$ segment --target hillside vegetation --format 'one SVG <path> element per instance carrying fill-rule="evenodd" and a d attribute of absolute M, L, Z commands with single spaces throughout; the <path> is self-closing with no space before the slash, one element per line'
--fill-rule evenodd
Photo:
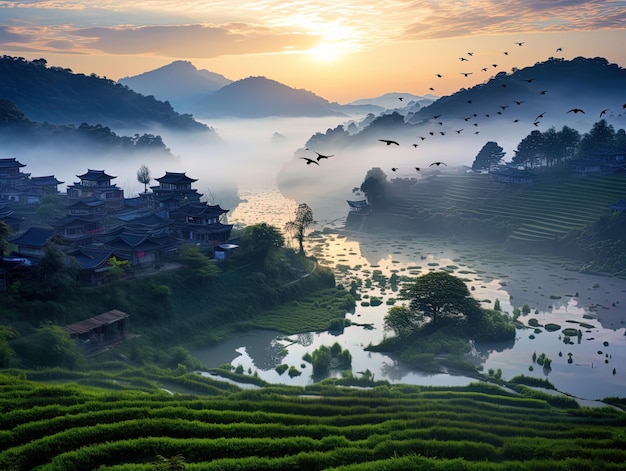
<path fill-rule="evenodd" d="M 462 237 L 469 236 L 506 243 L 513 248 L 532 248 L 556 250 L 567 250 L 570 255 L 581 255 L 580 249 L 575 240 L 578 233 L 591 230 L 601 221 L 606 220 L 623 225 L 623 217 L 609 208 L 626 195 L 626 178 L 618 175 L 583 176 L 567 175 L 546 175 L 537 179 L 536 183 L 529 185 L 506 185 L 495 183 L 489 175 L 447 173 L 421 181 L 404 179 L 393 180 L 385 185 L 385 203 L 374 208 L 374 214 L 363 221 L 357 216 L 350 215 L 347 222 L 348 226 L 354 228 L 397 227 L 426 232 L 433 232 Z M 594 241 L 586 239 L 585 256 L 594 257 L 589 251 L 589 244 L 600 242 L 606 234 L 597 233 Z M 624 269 L 616 266 L 617 274 Z"/>
<path fill-rule="evenodd" d="M 12 101 L 30 120 L 58 124 L 78 126 L 83 123 L 108 126 L 117 129 L 143 129 L 157 125 L 169 130 L 188 131 L 215 132 L 210 128 L 194 120 L 192 115 L 176 113 L 169 103 L 156 100 L 153 96 L 143 96 L 112 80 L 92 74 L 88 76 L 80 73 L 76 74 L 70 69 L 47 65 L 47 61 L 43 59 L 28 61 L 20 57 L 5 56 L 0 57 L 0 98 Z"/>
<path fill-rule="evenodd" d="M 520 385 L 518 394 L 480 383 L 463 388 L 440 388 L 380 385 L 364 389 L 341 388 L 327 382 L 303 388 L 268 386 L 245 392 L 225 383 L 180 371 L 174 374 L 159 371 L 121 370 L 117 373 L 100 371 L 69 375 L 60 371 L 44 373 L 1 373 L 0 378 L 2 416 L 0 420 L 0 468 L 8 470 L 143 470 L 166 469 L 209 470 L 417 470 L 611 470 L 624 469 L 626 439 L 623 433 L 626 415 L 615 409 L 580 409 L 572 399 L 548 402 L 550 397 Z M 74 384 L 59 385 L 54 383 L 70 379 Z"/>

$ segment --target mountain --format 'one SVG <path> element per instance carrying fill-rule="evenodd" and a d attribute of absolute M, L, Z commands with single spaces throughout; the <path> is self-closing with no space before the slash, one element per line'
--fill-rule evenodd
<path fill-rule="evenodd" d="M 216 133 L 211 128 L 194 120 L 192 116 L 175 112 L 170 104 L 159 101 L 152 97 L 143 96 L 116 82 L 96 75 L 75 74 L 71 70 L 53 66 L 49 68 L 45 59 L 29 61 L 20 57 L 1 56 L 0 61 L 0 98 L 10 100 L 31 120 L 62 125 L 79 125 L 83 123 L 108 126 L 115 129 L 135 130 L 146 129 L 156 126 L 171 130 L 184 131 L 201 131 L 207 133 Z"/>
<path fill-rule="evenodd" d="M 300 117 L 341 116 L 346 114 L 340 111 L 341 105 L 333 104 L 309 91 L 292 88 L 273 80 L 264 77 L 256 76 L 236 81 L 223 87 L 211 95 L 199 101 L 195 106 L 194 115 L 201 117 L 208 117 L 229 116 L 243 118 L 259 118 L 271 116 Z"/>
<path fill-rule="evenodd" d="M 441 119 L 473 117 L 486 124 L 490 117 L 510 125 L 516 118 L 521 122 L 534 122 L 539 115 L 541 124 L 562 125 L 572 116 L 568 111 L 575 108 L 581 109 L 586 112 L 577 114 L 578 122 L 589 125 L 598 120 L 602 110 L 607 110 L 605 118 L 611 118 L 624 122 L 624 111 L 622 107 L 626 98 L 626 69 L 614 64 L 610 64 L 605 58 L 588 58 L 578 57 L 571 60 L 557 59 L 553 58 L 522 69 L 513 69 L 512 73 L 500 72 L 483 84 L 459 91 L 450 96 L 442 97 L 430 106 L 415 113 L 407 122 L 412 123 L 422 123 L 436 115 L 441 115 Z"/>
<path fill-rule="evenodd" d="M 626 127 L 625 89 L 626 69 L 601 58 L 585 58 L 579 57 L 571 60 L 551 59 L 523 69 L 515 69 L 510 73 L 500 72 L 486 82 L 467 89 L 462 89 L 449 96 L 443 96 L 427 106 L 418 108 L 395 108 L 375 117 L 368 116 L 359 124 L 347 129 L 343 126 L 312 136 L 305 146 L 323 147 L 327 150 L 339 147 L 376 145 L 376 139 L 383 138 L 403 139 L 405 144 L 415 143 L 425 150 L 431 142 L 448 143 L 458 150 L 467 147 L 467 142 L 494 140 L 506 139 L 510 142 L 517 142 L 534 130 L 546 131 L 551 125 L 559 129 L 565 125 L 585 133 L 602 118 L 615 127 Z M 457 138 L 453 145 L 450 136 Z M 422 143 L 418 136 L 426 137 Z"/>
<path fill-rule="evenodd" d="M 430 105 L 438 99 L 436 95 L 429 94 L 422 96 L 415 95 L 407 93 L 392 92 L 376 97 L 360 99 L 349 103 L 349 105 L 358 106 L 371 105 L 379 108 L 388 109 L 394 109 L 403 108 L 414 102 L 423 107 Z"/>
<path fill-rule="evenodd" d="M 188 112 L 193 109 L 194 104 L 209 95 L 232 82 L 233 81 L 219 74 L 211 72 L 205 69 L 199 70 L 191 62 L 179 60 L 157 69 L 134 76 L 122 78 L 118 82 L 137 92 L 147 96 L 152 95 L 159 100 L 169 101 L 176 110 L 183 112 Z"/>

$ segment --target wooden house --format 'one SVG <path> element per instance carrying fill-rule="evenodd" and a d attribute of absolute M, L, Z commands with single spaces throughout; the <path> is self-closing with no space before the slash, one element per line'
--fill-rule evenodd
<path fill-rule="evenodd" d="M 71 338 L 75 339 L 84 350 L 89 354 L 95 354 L 104 351 L 109 347 L 125 339 L 127 334 L 127 321 L 129 314 L 119 310 L 112 310 L 97 316 L 78 322 L 64 326 L 65 331 L 69 334 Z"/>
<path fill-rule="evenodd" d="M 77 175 L 80 181 L 67 186 L 67 196 L 70 201 L 74 201 L 85 198 L 91 197 L 104 201 L 108 208 L 118 208 L 124 206 L 124 191 L 111 181 L 117 177 L 106 174 L 104 170 L 97 170 L 89 169 L 86 173 L 81 175 Z"/>

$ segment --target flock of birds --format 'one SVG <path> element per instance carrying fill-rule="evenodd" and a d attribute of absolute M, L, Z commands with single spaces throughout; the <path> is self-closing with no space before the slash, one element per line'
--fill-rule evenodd
<path fill-rule="evenodd" d="M 444 130 L 444 121 L 441 120 L 442 114 L 436 114 L 431 117 L 441 128 L 428 131 L 428 136 L 417 136 L 421 143 L 431 136 L 445 136 L 448 131 Z M 465 124 L 473 126 L 475 135 L 479 134 L 479 130 L 478 113 L 473 113 L 462 118 L 452 118 L 458 120 L 462 119 Z M 321 154 L 316 151 L 311 151 L 317 154 L 317 158 L 300 157 L 305 160 L 307 165 L 320 165 L 320 161 L 335 156 Z M 489 118 L 493 116 L 502 116 L 511 105 L 507 104 L 501 104 L 495 112 L 483 114 L 485 118 Z M 400 146 L 399 141 L 392 139 L 378 139 L 378 141 L 383 143 L 387 146 Z M 585 110 L 577 106 L 566 111 L 566 114 L 586 114 Z M 469 52 L 464 56 L 459 57 L 460 62 L 470 62 L 474 57 L 474 52 Z M 538 114 L 532 122 L 535 127 L 539 126 L 546 112 L 543 112 Z M 513 99 L 510 103 L 516 105 L 514 108 L 523 104 L 527 100 L 519 99 Z M 438 161 L 430 163 L 429 167 L 447 165 L 443 162 Z M 520 79 L 529 84 L 532 83 L 537 79 L 533 77 Z M 539 95 L 547 95 L 547 90 L 538 88 L 536 91 Z M 599 115 L 601 119 L 610 109 L 606 108 L 601 111 Z M 518 47 L 522 47 L 526 42 L 521 41 L 513 43 Z M 460 72 L 461 75 L 468 77 L 475 72 Z M 450 132 L 462 133 L 465 129 L 461 127 Z M 394 172 L 399 171 L 399 167 L 393 166 L 390 170 Z M 439 79 L 443 79 L 443 74 L 437 73 L 434 75 Z M 420 145 L 417 141 L 411 144 L 415 149 Z M 488 72 L 489 66 L 479 69 L 483 72 Z M 521 121 L 518 117 L 511 121 L 516 124 Z M 508 87 L 506 81 L 499 84 L 504 88 Z M 417 172 L 422 171 L 422 167 L 414 167 Z M 560 46 L 556 50 L 557 53 L 564 51 Z M 500 65 L 493 63 L 491 67 L 495 69 Z M 503 51 L 504 56 L 509 56 L 509 51 Z M 404 97 L 397 97 L 400 102 L 404 101 Z M 471 105 L 473 100 L 468 98 L 467 103 Z M 430 87 L 429 91 L 435 91 L 435 87 Z M 622 105 L 622 109 L 626 109 L 626 103 Z M 307 148 L 304 150 L 311 150 Z"/>

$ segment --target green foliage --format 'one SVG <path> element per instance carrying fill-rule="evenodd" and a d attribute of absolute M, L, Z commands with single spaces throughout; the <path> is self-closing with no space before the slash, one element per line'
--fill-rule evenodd
<path fill-rule="evenodd" d="M 85 365 L 85 359 L 82 352 L 76 343 L 63 328 L 55 325 L 45 325 L 36 330 L 36 334 L 26 337 L 22 337 L 13 341 L 11 345 L 16 353 L 18 354 L 24 368 L 41 368 L 59 366 L 65 368 L 79 368 Z"/>
<path fill-rule="evenodd" d="M 220 270 L 214 262 L 201 252 L 197 246 L 189 245 L 184 245 L 179 248 L 179 260 L 187 269 L 178 272 L 184 279 L 186 283 L 191 283 L 195 285 L 202 284 L 218 276 Z"/>
<path fill-rule="evenodd" d="M 457 318 L 463 318 L 471 321 L 478 318 L 480 314 L 480 307 L 478 302 L 473 298 L 464 282 L 459 278 L 445 271 L 434 271 L 418 277 L 413 281 L 405 285 L 400 291 L 402 298 L 409 301 L 409 307 L 414 311 L 430 319 L 431 323 L 435 325 Z"/>

